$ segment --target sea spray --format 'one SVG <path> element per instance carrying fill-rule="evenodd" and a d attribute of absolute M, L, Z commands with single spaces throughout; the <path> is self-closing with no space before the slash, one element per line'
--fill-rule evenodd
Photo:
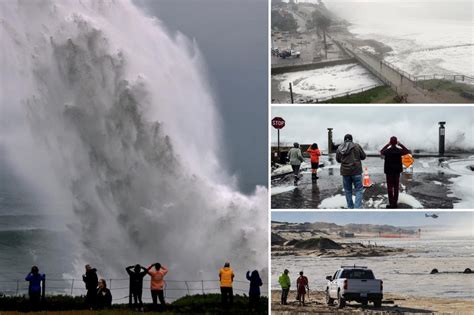
<path fill-rule="evenodd" d="M 2 40 L 0 142 L 11 166 L 35 188 L 37 194 L 49 207 L 41 212 L 59 212 L 67 218 L 62 224 L 67 224 L 77 248 L 74 275 L 80 275 L 85 262 L 97 266 L 101 274 L 112 277 L 123 276 L 124 266 L 136 263 L 146 264 L 158 261 L 170 267 L 173 279 L 215 279 L 216 269 L 229 260 L 242 277 L 243 271 L 257 269 L 264 271 L 267 265 L 267 190 L 257 186 L 254 196 L 244 196 L 233 189 L 218 161 L 219 121 L 212 94 L 206 82 L 198 49 L 183 36 L 170 37 L 157 20 L 146 16 L 128 1 L 18 1 L 1 2 L 0 36 Z"/>

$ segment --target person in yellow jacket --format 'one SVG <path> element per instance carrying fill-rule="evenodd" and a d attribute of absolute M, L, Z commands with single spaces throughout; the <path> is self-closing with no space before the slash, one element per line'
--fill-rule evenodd
<path fill-rule="evenodd" d="M 232 286 L 234 277 L 234 274 L 229 262 L 224 263 L 224 267 L 220 269 L 219 276 L 220 281 L 221 297 L 221 301 L 222 305 L 227 306 L 231 306 L 233 303 L 233 290 Z"/>

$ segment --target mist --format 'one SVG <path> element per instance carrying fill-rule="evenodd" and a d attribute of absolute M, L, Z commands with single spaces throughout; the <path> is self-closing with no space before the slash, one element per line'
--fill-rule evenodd
<path fill-rule="evenodd" d="M 368 106 L 356 107 L 343 106 L 323 107 L 303 107 L 289 106 L 287 107 L 273 107 L 271 117 L 280 116 L 285 119 L 286 125 L 280 132 L 280 141 L 289 144 L 296 142 L 308 144 L 315 142 L 325 151 L 327 151 L 327 128 L 333 128 L 333 141 L 337 144 L 341 143 L 345 134 L 349 133 L 353 135 L 355 141 L 368 150 L 378 151 L 388 142 L 391 136 L 395 136 L 412 151 L 416 149 L 428 152 L 438 152 L 438 122 L 446 120 L 446 150 L 461 150 L 473 152 L 474 148 L 474 117 L 474 111 L 472 107 L 449 106 L 437 107 L 412 106 L 408 107 L 390 106 L 378 108 Z M 272 145 L 276 145 L 277 135 L 276 128 L 272 130 Z"/>
<path fill-rule="evenodd" d="M 41 201 L 36 214 L 60 213 L 65 220 L 54 224 L 67 227 L 75 246 L 72 276 L 82 275 L 84 263 L 90 263 L 112 277 L 123 275 L 123 267 L 137 263 L 160 262 L 170 267 L 174 279 L 202 279 L 215 274 L 224 261 L 231 261 L 237 270 L 267 269 L 266 242 L 262 241 L 267 237 L 267 190 L 262 187 L 255 187 L 255 193 L 247 197 L 237 191 L 217 153 L 220 143 L 221 123 L 215 107 L 214 95 L 208 85 L 201 54 L 195 43 L 180 34 L 169 36 L 160 21 L 144 14 L 129 1 L 2 1 L 0 35 L 2 39 L 0 121 L 0 146 L 8 164 L 34 191 Z"/>

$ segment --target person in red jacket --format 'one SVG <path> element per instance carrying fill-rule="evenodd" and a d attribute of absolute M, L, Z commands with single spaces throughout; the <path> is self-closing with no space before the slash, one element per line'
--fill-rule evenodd
<path fill-rule="evenodd" d="M 320 149 L 319 151 L 317 143 L 313 143 L 307 150 L 307 151 L 310 155 L 311 159 L 312 181 L 315 182 L 317 178 L 318 180 L 317 174 L 317 170 L 319 166 L 319 161 L 321 154 Z"/>

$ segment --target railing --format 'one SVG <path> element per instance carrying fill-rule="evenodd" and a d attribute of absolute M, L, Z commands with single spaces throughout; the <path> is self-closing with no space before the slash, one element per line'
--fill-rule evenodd
<path fill-rule="evenodd" d="M 420 75 L 414 75 L 407 72 L 389 62 L 385 60 L 382 60 L 377 56 L 367 51 L 355 48 L 351 45 L 347 43 L 334 40 L 338 45 L 339 47 L 355 57 L 359 54 L 365 55 L 378 60 L 382 64 L 409 80 L 415 83 L 418 81 L 422 81 L 435 79 L 451 81 L 458 82 L 464 82 L 470 84 L 474 84 L 474 77 L 468 76 L 467 75 L 452 73 L 454 74 L 442 74 Z M 376 70 L 371 67 L 369 65 L 370 69 Z"/>
<path fill-rule="evenodd" d="M 166 299 L 173 301 L 187 295 L 199 294 L 216 293 L 220 292 L 219 280 L 165 280 L 164 294 Z M 86 291 L 84 283 L 81 279 L 52 279 L 46 278 L 46 284 L 45 286 L 47 294 L 58 294 L 74 296 L 84 295 Z M 129 297 L 129 278 L 116 279 L 106 279 L 108 288 L 112 291 L 113 302 L 118 303 L 128 302 Z M 15 279 L 13 280 L 0 280 L 0 295 L 13 296 L 28 295 L 28 282 L 23 279 Z M 245 281 L 233 280 L 233 291 L 237 293 L 248 294 L 250 281 Z M 150 280 L 144 279 L 143 284 L 144 295 L 142 300 L 149 301 L 152 297 L 146 297 L 147 293 L 150 287 Z M 268 283 L 264 283 L 261 287 L 261 294 L 265 296 L 268 295 Z"/>
<path fill-rule="evenodd" d="M 381 86 L 380 84 L 376 84 L 370 86 L 353 90 L 346 92 L 340 93 L 333 95 L 321 98 L 319 98 L 315 99 L 316 103 L 322 102 L 333 99 L 341 97 L 344 97 L 359 93 L 370 90 L 377 87 Z"/>

